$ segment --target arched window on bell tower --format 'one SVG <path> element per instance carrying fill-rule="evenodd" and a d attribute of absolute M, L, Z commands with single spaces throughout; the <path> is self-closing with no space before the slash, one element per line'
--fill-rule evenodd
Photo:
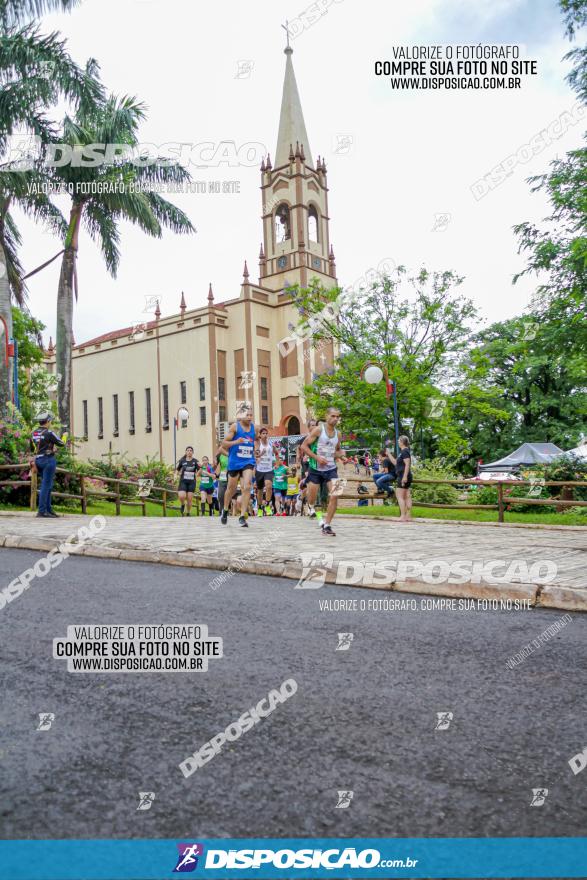
<path fill-rule="evenodd" d="M 315 243 L 319 242 L 319 230 L 318 213 L 314 205 L 310 205 L 308 212 L 308 240 Z"/>
<path fill-rule="evenodd" d="M 277 207 L 275 214 L 275 240 L 277 244 L 291 239 L 290 216 L 289 207 L 283 203 Z"/>

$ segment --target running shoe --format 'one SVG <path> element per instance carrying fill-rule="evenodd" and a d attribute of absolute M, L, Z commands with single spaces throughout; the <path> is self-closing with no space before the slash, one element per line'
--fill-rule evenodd
<path fill-rule="evenodd" d="M 46 516 L 52 518 L 60 518 L 60 515 L 52 511 L 48 511 L 50 512 L 47 512 Z"/>
<path fill-rule="evenodd" d="M 220 518 L 220 522 L 223 524 L 227 524 L 228 515 L 228 511 L 225 509 L 223 509 L 222 514 Z"/>
<path fill-rule="evenodd" d="M 248 527 L 248 523 L 246 517 L 242 516 L 240 516 L 239 519 L 239 525 L 242 527 Z"/>
<path fill-rule="evenodd" d="M 321 530 L 323 535 L 330 536 L 335 536 L 336 533 L 333 530 L 329 524 L 323 524 Z"/>
<path fill-rule="evenodd" d="M 310 506 L 308 506 L 308 517 L 314 519 L 317 517 L 317 514 L 314 507 Z"/>
<path fill-rule="evenodd" d="M 268 503 L 268 505 L 266 505 L 264 509 L 265 513 L 265 515 L 270 516 L 274 515 L 271 507 Z"/>
<path fill-rule="evenodd" d="M 263 515 L 263 510 L 260 508 L 259 508 L 256 513 L 257 517 L 262 517 Z"/>

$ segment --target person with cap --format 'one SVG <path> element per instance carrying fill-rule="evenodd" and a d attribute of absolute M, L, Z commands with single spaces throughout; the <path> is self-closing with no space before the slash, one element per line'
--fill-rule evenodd
<path fill-rule="evenodd" d="M 67 439 L 67 433 L 60 438 L 51 430 L 51 413 L 45 412 L 38 416 L 39 427 L 33 432 L 31 440 L 33 448 L 35 452 L 34 465 L 41 478 L 41 483 L 39 492 L 38 517 L 47 517 L 55 518 L 59 515 L 54 513 L 51 507 L 51 494 L 54 482 L 56 468 L 55 447 L 65 447 Z"/>

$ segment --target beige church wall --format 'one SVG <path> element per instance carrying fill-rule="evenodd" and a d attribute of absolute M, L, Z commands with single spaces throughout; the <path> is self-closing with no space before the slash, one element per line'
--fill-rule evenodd
<path fill-rule="evenodd" d="M 116 347 L 107 342 L 100 351 L 73 357 L 73 367 L 74 435 L 80 438 L 83 434 L 83 399 L 88 400 L 88 441 L 80 443 L 75 453 L 84 459 L 97 458 L 108 451 L 111 442 L 113 452 L 128 453 L 130 457 L 142 457 L 158 453 L 158 439 L 155 428 L 155 416 L 157 401 L 156 342 L 152 339 L 126 345 L 120 339 Z M 145 411 L 145 390 L 147 386 L 151 388 L 153 433 L 145 433 L 146 418 Z M 135 436 L 129 434 L 129 391 L 135 391 Z M 113 436 L 114 424 L 112 397 L 118 393 L 119 403 L 119 437 Z M 98 439 L 98 396 L 103 398 L 103 420 L 104 436 L 102 440 Z"/>
<path fill-rule="evenodd" d="M 212 442 L 211 438 L 214 414 L 214 397 L 216 391 L 211 382 L 208 340 L 208 326 L 205 324 L 194 326 L 189 316 L 180 332 L 172 332 L 172 326 L 160 328 L 161 385 L 168 384 L 169 404 L 169 429 L 162 429 L 162 440 L 163 460 L 169 463 L 173 463 L 173 420 L 181 404 L 180 382 L 186 381 L 186 407 L 189 413 L 187 428 L 182 427 L 180 423 L 177 429 L 177 457 L 179 458 L 187 445 L 193 445 L 197 456 L 212 454 Z M 199 401 L 199 378 L 205 379 L 205 401 Z M 200 425 L 200 407 L 206 408 L 206 425 Z"/>

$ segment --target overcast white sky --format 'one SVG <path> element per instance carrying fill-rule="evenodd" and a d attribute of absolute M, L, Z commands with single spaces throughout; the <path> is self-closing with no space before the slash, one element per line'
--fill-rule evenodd
<path fill-rule="evenodd" d="M 550 160 L 579 145 L 585 125 L 580 121 L 542 152 L 514 168 L 511 176 L 479 202 L 474 199 L 470 186 L 576 103 L 563 77 L 569 68 L 561 60 L 568 48 L 556 0 L 416 0 L 405 3 L 370 0 L 339 0 L 293 41 L 293 59 L 313 156 L 325 155 L 328 168 L 331 232 L 340 283 L 350 284 L 386 258 L 413 268 L 452 269 L 467 278 L 462 290 L 475 301 L 486 321 L 500 320 L 520 312 L 528 303 L 534 282 L 529 280 L 512 287 L 511 278 L 522 265 L 511 226 L 546 215 L 544 197 L 531 193 L 525 178 L 545 171 Z M 187 0 L 87 0 L 72 14 L 46 17 L 43 30 L 58 29 L 67 38 L 71 54 L 80 62 L 93 55 L 101 64 L 103 82 L 112 93 L 136 95 L 149 106 L 141 140 L 159 144 L 171 141 L 261 143 L 275 153 L 285 56 L 282 22 L 298 18 L 309 4 L 302 0 L 257 0 L 253 5 L 231 0 L 208 5 Z M 177 237 L 167 231 L 161 240 L 149 239 L 130 226 L 122 228 L 122 262 L 117 280 L 110 279 L 96 245 L 83 233 L 79 253 L 80 298 L 73 317 L 76 343 L 141 319 L 145 296 L 160 296 L 164 315 L 177 312 L 182 289 L 189 307 L 204 305 L 210 280 L 217 300 L 238 296 L 245 257 L 255 281 L 261 232 L 258 167 L 192 169 L 196 180 L 240 180 L 240 194 L 185 194 L 170 197 L 188 213 L 198 231 L 193 237 Z M 373 61 L 393 58 L 393 45 L 522 43 L 525 58 L 538 60 L 539 76 L 525 79 L 520 91 L 394 91 L 385 77 L 374 77 Z M 30 309 L 55 337 L 55 309 L 59 267 L 58 261 L 30 281 Z M 58 241 L 23 220 L 23 261 L 28 272 L 59 250 Z M 340 135 L 353 139 L 349 153 L 336 152 Z M 237 76 L 239 60 L 253 63 L 250 77 Z M 437 214 L 450 214 L 447 228 L 434 229 Z M 69 199 L 60 196 L 58 203 L 66 212 Z"/>

